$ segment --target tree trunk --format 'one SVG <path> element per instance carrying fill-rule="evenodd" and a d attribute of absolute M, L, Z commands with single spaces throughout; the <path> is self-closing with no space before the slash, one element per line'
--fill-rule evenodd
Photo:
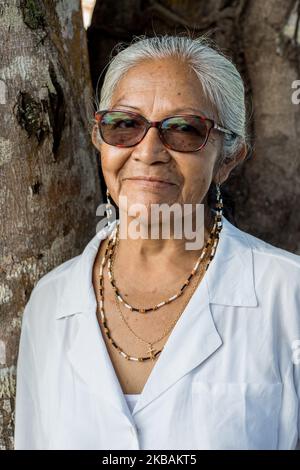
<path fill-rule="evenodd" d="M 246 168 L 244 182 L 248 189 L 248 194 L 244 211 L 240 203 L 241 222 L 245 228 L 251 230 L 272 243 L 300 254 L 300 218 L 298 204 L 300 193 L 300 106 L 294 105 L 291 98 L 293 92 L 292 85 L 293 81 L 300 78 L 300 44 L 295 34 L 297 16 L 296 11 L 297 2 L 291 1 L 270 0 L 266 2 L 255 0 L 249 2 L 244 28 L 244 53 L 253 95 L 254 121 L 256 141 L 256 149 L 253 159 Z M 300 12 L 298 3 L 298 19 Z"/>
<path fill-rule="evenodd" d="M 133 35 L 178 34 L 187 31 L 194 36 L 208 33 L 236 64 L 246 84 L 246 96 L 249 112 L 249 128 L 255 148 L 245 162 L 234 170 L 226 183 L 222 186 L 228 208 L 232 207 L 233 217 L 238 227 L 277 246 L 300 254 L 300 217 L 297 205 L 300 193 L 300 164 L 299 155 L 300 133 L 300 106 L 292 103 L 292 82 L 300 78 L 300 29 L 299 24 L 300 0 L 196 0 L 164 0 L 160 1 L 116 0 L 112 3 L 108 0 L 97 0 L 88 36 L 92 81 L 95 88 L 101 72 L 98 89 L 101 87 L 108 58 L 114 46 L 121 41 L 130 42 Z"/>
<path fill-rule="evenodd" d="M 85 32 L 83 28 L 80 1 L 0 0 L 0 105 L 1 115 L 0 138 L 0 211 L 1 215 L 0 238 L 0 449 L 13 449 L 15 381 L 16 364 L 22 313 L 34 285 L 43 275 L 66 260 L 80 253 L 86 243 L 96 232 L 96 208 L 100 202 L 100 189 L 96 155 L 89 136 L 92 106 L 92 88 L 90 84 Z"/>

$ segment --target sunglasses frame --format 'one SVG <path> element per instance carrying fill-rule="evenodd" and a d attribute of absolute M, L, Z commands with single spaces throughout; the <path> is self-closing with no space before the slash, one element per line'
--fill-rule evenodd
<path fill-rule="evenodd" d="M 198 151 L 202 149 L 206 144 L 208 140 L 211 130 L 215 129 L 221 132 L 234 136 L 236 136 L 235 133 L 225 128 L 218 124 L 212 119 L 206 117 L 202 115 L 182 114 L 178 114 L 166 117 L 159 121 L 150 121 L 140 114 L 132 111 L 123 110 L 119 109 L 112 109 L 108 110 L 100 110 L 95 112 L 95 119 L 98 125 L 99 132 L 102 139 L 105 143 L 121 148 L 128 148 L 133 147 L 139 144 L 143 139 L 151 127 L 154 127 L 158 129 L 160 139 L 164 146 L 171 150 L 178 152 L 185 153 L 189 153 Z M 194 150 L 177 150 L 173 148 L 165 141 L 161 128 L 163 122 L 169 119 L 175 117 L 190 117 L 199 119 L 204 122 L 205 122 L 207 130 L 206 136 L 204 142 L 201 146 Z M 101 130 L 100 121 L 105 114 L 110 112 L 122 112 L 128 114 L 132 116 L 136 116 L 141 119 L 145 122 L 145 131 L 143 135 L 139 141 L 132 145 L 116 144 L 117 145 L 107 143 L 104 138 Z M 210 126 L 206 125 L 210 122 Z"/>

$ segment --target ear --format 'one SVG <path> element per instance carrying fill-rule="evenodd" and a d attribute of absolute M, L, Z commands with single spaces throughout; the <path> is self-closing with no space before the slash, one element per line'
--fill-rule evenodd
<path fill-rule="evenodd" d="M 226 181 L 228 177 L 231 172 L 240 162 L 244 160 L 247 154 L 247 147 L 245 143 L 244 143 L 240 149 L 236 154 L 229 158 L 226 158 L 221 165 L 218 170 L 216 174 L 214 179 L 216 183 L 218 183 L 217 182 L 221 184 Z"/>
<path fill-rule="evenodd" d="M 101 142 L 99 138 L 99 130 L 97 125 L 96 123 L 93 127 L 92 134 L 92 140 L 93 144 L 100 153 L 101 153 Z"/>

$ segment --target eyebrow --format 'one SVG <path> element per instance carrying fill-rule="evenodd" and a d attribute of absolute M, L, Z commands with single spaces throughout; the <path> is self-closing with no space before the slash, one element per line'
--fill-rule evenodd
<path fill-rule="evenodd" d="M 192 107 L 181 107 L 173 109 L 167 114 L 169 115 L 179 113 L 185 113 L 186 111 L 190 111 L 196 114 L 205 115 L 206 117 L 207 113 L 206 112 Z M 138 111 L 142 112 L 140 108 L 130 105 L 124 103 L 124 104 L 118 102 L 114 104 L 113 107 L 120 106 L 131 108 Z"/>

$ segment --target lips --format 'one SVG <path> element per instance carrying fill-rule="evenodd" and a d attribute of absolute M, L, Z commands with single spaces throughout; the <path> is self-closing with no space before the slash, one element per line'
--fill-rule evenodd
<path fill-rule="evenodd" d="M 174 185 L 175 183 L 161 177 L 147 176 L 138 176 L 134 177 L 124 178 L 126 181 L 126 179 L 133 180 L 139 180 L 147 182 L 154 182 L 167 184 Z"/>

